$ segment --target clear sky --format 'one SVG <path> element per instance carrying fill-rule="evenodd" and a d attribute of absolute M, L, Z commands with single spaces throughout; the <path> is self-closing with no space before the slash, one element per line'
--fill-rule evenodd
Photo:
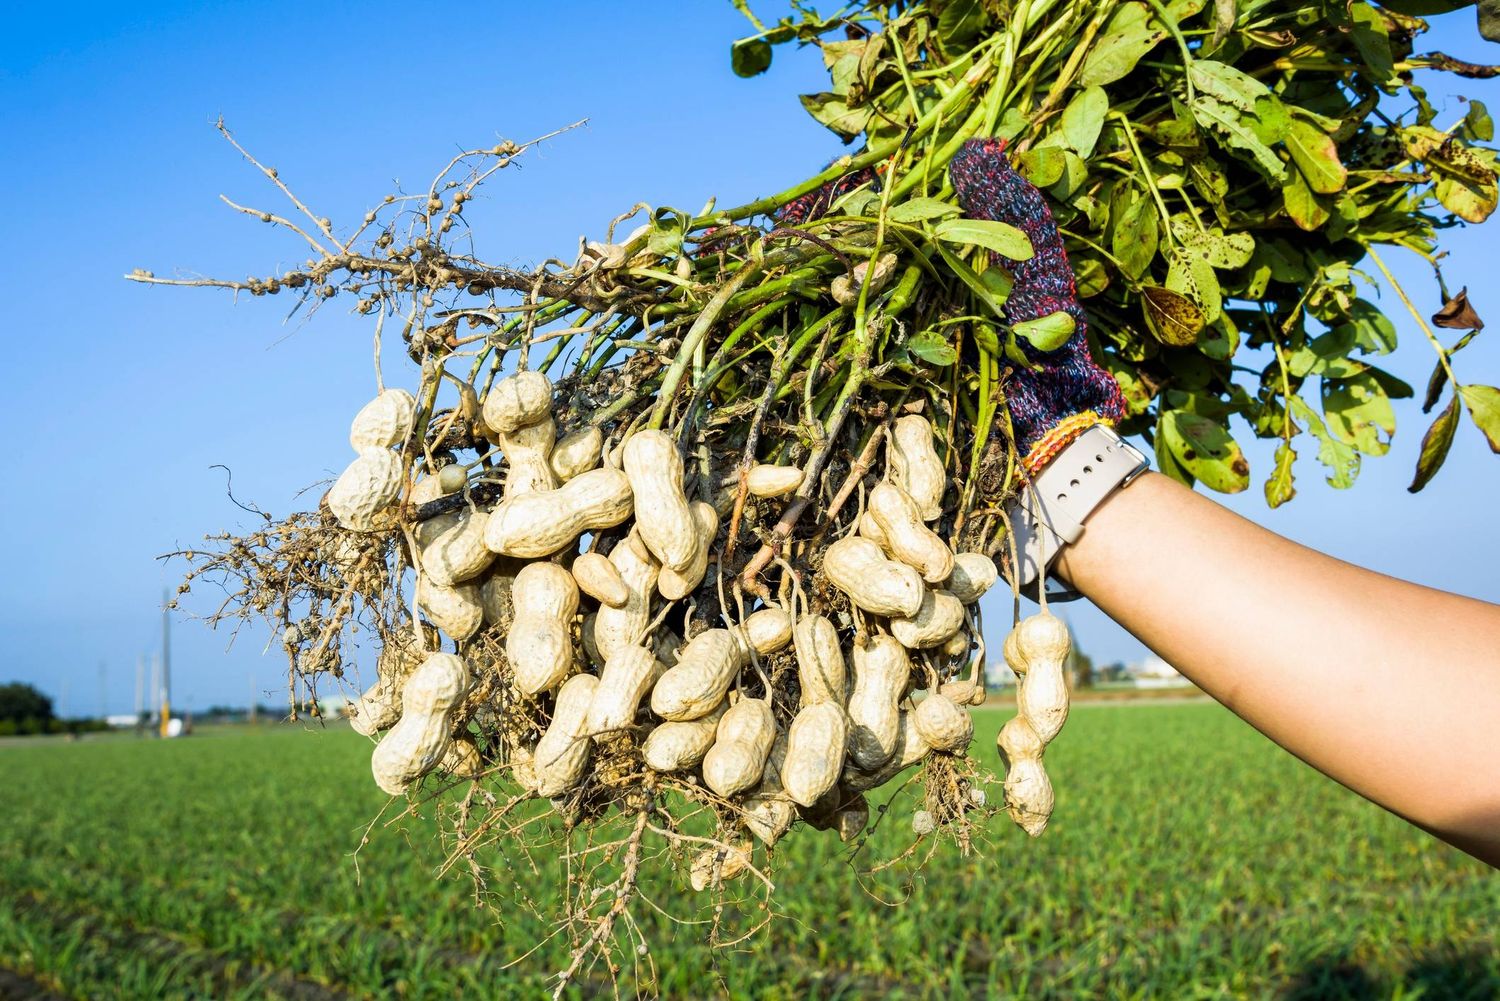
<path fill-rule="evenodd" d="M 779 49 L 771 72 L 748 82 L 730 74 L 727 46 L 745 27 L 727 1 L 452 5 L 259 3 L 22 6 L 11 11 L 0 45 L 0 188 L 7 192 L 7 261 L 0 273 L 8 360 L 0 368 L 0 413 L 11 430 L 10 469 L 0 500 L 0 550 L 10 569 L 0 582 L 1 680 L 29 680 L 61 699 L 69 715 L 99 712 L 101 663 L 109 712 L 131 709 L 136 655 L 157 649 L 161 590 L 180 576 L 155 557 L 212 531 L 248 525 L 226 496 L 220 462 L 233 468 L 235 493 L 279 514 L 311 502 L 296 493 L 348 462 L 347 421 L 373 391 L 366 323 L 334 309 L 308 323 L 282 322 L 290 301 L 134 286 L 120 277 L 134 267 L 225 276 L 265 274 L 303 256 L 295 242 L 222 206 L 217 195 L 272 208 L 276 193 L 213 132 L 218 115 L 311 204 L 347 228 L 399 179 L 423 185 L 454 150 L 507 138 L 525 140 L 586 116 L 590 124 L 529 153 L 468 209 L 483 257 L 515 264 L 574 253 L 580 233 L 598 237 L 609 218 L 639 200 L 696 209 L 712 194 L 734 203 L 799 181 L 842 147 L 799 109 L 795 94 L 821 88 L 817 55 Z M 1413 401 L 1403 401 L 1391 455 L 1367 461 L 1354 491 L 1326 488 L 1310 448 L 1302 448 L 1295 501 L 1269 513 L 1258 489 L 1270 454 L 1244 434 L 1258 483 L 1229 504 L 1236 510 L 1302 542 L 1394 575 L 1498 601 L 1500 463 L 1465 419 L 1447 466 L 1422 495 L 1406 493 L 1424 421 Z M 179 619 L 174 644 L 177 703 L 201 709 L 215 702 L 280 701 L 285 665 L 261 629 L 231 638 Z M 1448 235 L 1450 284 L 1469 286 L 1479 311 L 1500 325 L 1500 221 Z M 1140 644 L 1082 602 L 1070 609 L 1083 648 L 1103 660 L 1139 658 Z M 1438 19 L 1431 45 L 1463 59 L 1500 61 L 1500 48 L 1478 39 L 1472 10 Z M 1434 356 L 1392 295 L 1384 297 L 1403 341 L 1389 368 L 1421 388 Z M 1444 125 L 1463 113 L 1457 94 L 1485 99 L 1500 114 L 1500 84 L 1425 74 Z M 1456 359 L 1461 379 L 1500 384 L 1500 330 L 1490 331 Z M 1438 306 L 1430 275 L 1415 257 L 1389 252 L 1424 307 Z M 213 592 L 200 588 L 190 606 L 211 609 Z"/>

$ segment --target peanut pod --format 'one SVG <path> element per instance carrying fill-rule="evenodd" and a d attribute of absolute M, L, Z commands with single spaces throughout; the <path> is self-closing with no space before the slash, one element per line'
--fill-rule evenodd
<path fill-rule="evenodd" d="M 928 421 L 920 415 L 909 415 L 900 418 L 894 423 L 889 440 L 888 457 L 891 478 L 916 502 L 923 521 L 932 521 L 941 515 L 941 502 L 945 489 L 946 479 L 943 465 L 935 450 L 933 429 Z"/>
<path fill-rule="evenodd" d="M 642 745 L 642 757 L 647 765 L 657 771 L 667 773 L 686 770 L 698 765 L 715 742 L 718 723 L 728 706 L 722 703 L 711 712 L 698 720 L 661 723 L 652 730 Z"/>
<path fill-rule="evenodd" d="M 524 371 L 498 381 L 484 398 L 481 414 L 485 425 L 496 434 L 508 434 L 520 428 L 535 424 L 550 414 L 552 399 L 552 384 L 545 374 L 532 371 Z"/>
<path fill-rule="evenodd" d="M 800 705 L 804 707 L 824 702 L 843 705 L 847 692 L 847 674 L 837 630 L 830 620 L 820 615 L 808 615 L 799 620 L 793 632 L 801 697 Z"/>
<path fill-rule="evenodd" d="M 728 629 L 710 629 L 698 635 L 679 651 L 677 664 L 665 672 L 656 683 L 651 694 L 651 710 L 665 720 L 678 721 L 701 718 L 721 702 L 746 659 L 746 651 Z"/>
<path fill-rule="evenodd" d="M 793 801 L 799 805 L 810 806 L 835 786 L 841 774 L 848 736 L 848 722 L 843 708 L 835 703 L 824 702 L 802 707 L 789 727 L 786 757 L 780 769 L 781 784 Z"/>
<path fill-rule="evenodd" d="M 656 659 L 653 652 L 638 646 L 628 646 L 615 651 L 606 661 L 589 710 L 586 731 L 591 737 L 620 730 L 633 725 L 642 699 L 666 668 Z"/>
<path fill-rule="evenodd" d="M 410 391 L 399 389 L 386 389 L 363 407 L 352 420 L 349 437 L 350 445 L 358 454 L 368 449 L 385 449 L 405 443 L 413 428 L 416 402 Z"/>
<path fill-rule="evenodd" d="M 424 574 L 418 574 L 415 597 L 418 606 L 436 626 L 457 642 L 464 642 L 475 634 L 483 623 L 483 609 L 478 585 L 468 583 L 445 587 L 434 582 Z"/>
<path fill-rule="evenodd" d="M 533 559 L 550 555 L 572 544 L 582 532 L 614 527 L 629 518 L 632 510 L 632 495 L 629 481 L 617 470 L 601 468 L 582 473 L 555 490 L 535 491 L 507 498 L 493 510 L 486 526 L 484 542 L 491 551 L 504 555 Z"/>
<path fill-rule="evenodd" d="M 857 645 L 853 648 L 854 686 L 848 701 L 849 729 L 849 755 L 855 765 L 866 770 L 876 769 L 889 760 L 899 743 L 902 714 L 898 705 L 911 674 L 911 665 L 905 648 L 892 636 L 876 636 L 864 647 Z"/>
<path fill-rule="evenodd" d="M 559 690 L 551 722 L 533 752 L 531 767 L 536 781 L 534 792 L 541 797 L 551 799 L 562 795 L 574 786 L 582 776 L 589 757 L 590 742 L 584 732 L 589 708 L 599 680 L 592 675 L 580 674 L 567 679 Z"/>
<path fill-rule="evenodd" d="M 662 567 L 657 587 L 665 599 L 677 600 L 685 597 L 698 587 L 706 572 L 711 547 L 718 529 L 719 517 L 712 505 L 702 501 L 695 501 L 689 507 L 697 533 L 698 544 L 692 563 L 685 569 L 680 571 L 668 566 Z"/>
<path fill-rule="evenodd" d="M 630 533 L 614 547 L 608 558 L 627 587 L 627 599 L 623 607 L 601 605 L 594 622 L 593 641 L 602 659 L 607 660 L 618 648 L 639 644 L 650 619 L 650 603 L 656 589 L 660 566 L 641 541 L 633 528 Z"/>
<path fill-rule="evenodd" d="M 603 441 L 602 431 L 596 426 L 589 425 L 575 430 L 557 440 L 552 450 L 549 460 L 552 473 L 558 483 L 564 483 L 587 471 L 598 467 L 601 461 Z"/>
<path fill-rule="evenodd" d="M 929 649 L 943 645 L 960 631 L 964 623 L 964 606 L 951 594 L 945 590 L 928 588 L 924 590 L 922 603 L 916 615 L 908 618 L 892 618 L 890 624 L 891 633 L 904 645 L 910 649 Z"/>
<path fill-rule="evenodd" d="M 947 752 L 961 752 L 967 748 L 973 737 L 973 719 L 967 709 L 955 703 L 940 692 L 928 694 L 916 707 L 912 714 L 912 722 L 920 736 L 935 750 Z"/>
<path fill-rule="evenodd" d="M 691 511 L 683 488 L 684 466 L 676 443 L 667 433 L 657 430 L 645 430 L 632 435 L 622 446 L 622 465 L 636 499 L 636 524 L 645 545 L 664 566 L 679 571 L 688 571 L 695 562 L 700 545 L 698 524 Z"/>
<path fill-rule="evenodd" d="M 580 590 L 602 604 L 616 608 L 623 608 L 629 600 L 629 591 L 618 570 L 606 557 L 598 553 L 583 553 L 575 559 L 571 568 L 571 572 Z"/>
<path fill-rule="evenodd" d="M 823 571 L 830 582 L 845 592 L 856 606 L 871 614 L 896 617 L 911 617 L 919 611 L 926 588 L 920 574 L 912 567 L 886 558 L 878 545 L 858 536 L 849 536 L 830 545 L 824 554 Z"/>
<path fill-rule="evenodd" d="M 917 504 L 901 487 L 890 481 L 881 481 L 870 491 L 867 511 L 878 526 L 893 557 L 917 569 L 928 583 L 937 584 L 947 580 L 953 571 L 954 555 L 942 539 L 924 524 Z"/>
<path fill-rule="evenodd" d="M 402 686 L 402 716 L 377 745 L 372 755 L 372 773 L 378 786 L 390 795 L 400 795 L 442 760 L 451 741 L 452 714 L 467 693 L 471 680 L 465 660 L 454 654 L 436 653 L 427 657 Z"/>
<path fill-rule="evenodd" d="M 719 796 L 726 798 L 733 797 L 753 787 L 760 781 L 776 735 L 776 725 L 769 703 L 762 699 L 742 699 L 727 710 L 718 725 L 715 742 L 706 754 L 702 764 L 702 773 L 706 785 Z"/>
<path fill-rule="evenodd" d="M 539 562 L 528 564 L 517 574 L 512 587 L 514 620 L 506 639 L 506 659 L 512 670 L 516 686 L 524 695 L 533 696 L 556 687 L 569 674 L 573 664 L 572 623 L 577 610 L 578 590 L 571 575 L 556 564 Z"/>

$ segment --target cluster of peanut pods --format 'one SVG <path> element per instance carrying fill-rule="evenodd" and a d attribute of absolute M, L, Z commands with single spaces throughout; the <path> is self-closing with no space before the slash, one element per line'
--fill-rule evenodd
<path fill-rule="evenodd" d="M 558 438 L 550 383 L 543 373 L 520 372 L 493 385 L 474 421 L 503 454 L 503 493 L 488 506 L 471 497 L 471 470 L 452 464 L 410 481 L 397 450 L 411 434 L 416 401 L 403 390 L 386 390 L 354 418 L 350 441 L 359 454 L 325 498 L 334 517 L 350 532 L 402 531 L 416 555 L 415 603 L 423 618 L 453 642 L 456 652 L 435 652 L 436 633 L 423 629 L 381 651 L 376 683 L 350 706 L 354 728 L 379 739 L 371 761 L 375 780 L 386 793 L 402 794 L 429 771 L 473 778 L 486 767 L 460 709 L 488 670 L 511 704 L 533 707 L 544 728 L 534 743 L 518 738 L 499 755 L 525 790 L 550 800 L 567 796 L 587 779 L 594 743 L 627 733 L 637 739 L 642 768 L 689 780 L 726 807 L 747 836 L 774 846 L 798 817 L 851 840 L 870 816 L 863 794 L 934 753 L 963 754 L 974 735 L 969 707 L 985 700 L 972 607 L 997 579 L 995 563 L 982 553 L 955 553 L 927 524 L 940 515 L 945 475 L 926 419 L 903 415 L 890 429 L 886 474 L 870 490 L 853 530 L 823 550 L 820 572 L 849 602 L 827 616 L 791 601 L 757 600 L 741 619 L 682 638 L 663 624 L 664 613 L 703 585 L 733 494 L 689 500 L 678 443 L 661 430 L 636 430 L 610 449 L 598 427 L 584 426 Z M 1060 652 L 1023 623 L 1005 649 L 1019 676 L 1022 715 L 1006 727 L 1000 742 L 1015 781 L 1011 815 L 1031 833 L 1039 833 L 1052 804 L 1040 751 L 1067 713 Z M 748 471 L 750 497 L 770 501 L 799 489 L 802 469 L 763 464 Z M 793 655 L 795 715 L 780 726 L 764 660 Z M 694 870 L 694 884 L 733 875 L 738 856 L 721 852 Z M 469 646 L 486 627 L 503 639 L 503 656 L 478 664 Z M 422 521 L 411 515 L 424 505 L 455 494 L 461 499 Z"/>

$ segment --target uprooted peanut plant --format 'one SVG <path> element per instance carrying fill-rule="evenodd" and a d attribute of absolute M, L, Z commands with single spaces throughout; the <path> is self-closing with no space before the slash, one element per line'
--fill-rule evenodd
<path fill-rule="evenodd" d="M 1246 488 L 1250 470 L 1229 429 L 1231 417 L 1280 444 L 1265 490 L 1272 505 L 1291 498 L 1296 443 L 1310 433 L 1335 485 L 1352 483 L 1362 455 L 1385 452 L 1405 384 L 1373 363 L 1396 346 L 1393 325 L 1360 292 L 1363 259 L 1387 274 L 1374 244 L 1399 244 L 1436 262 L 1435 229 L 1487 217 L 1497 202 L 1491 122 L 1481 103 L 1442 129 L 1412 76 L 1421 69 L 1490 73 L 1439 54 L 1414 55 L 1421 19 L 1370 3 L 1248 4 L 932 0 L 903 4 L 863 2 L 827 20 L 802 9 L 732 47 L 736 72 L 759 73 L 782 42 L 818 44 L 832 84 L 803 105 L 858 149 L 785 192 L 730 209 L 656 209 L 622 237 L 623 216 L 570 259 L 519 271 L 483 261 L 463 218 L 466 205 L 528 146 L 507 142 L 455 156 L 426 191 L 390 195 L 351 229 L 311 212 L 275 171 L 253 160 L 294 211 L 234 208 L 285 228 L 313 251 L 305 266 L 251 280 L 133 278 L 352 305 L 376 334 L 376 397 L 352 420 L 352 460 L 317 508 L 188 553 L 191 579 L 221 582 L 229 596 L 210 621 L 265 617 L 285 642 L 293 715 L 329 680 L 351 687 L 354 642 L 373 636 L 378 668 L 351 709 L 382 790 L 452 812 L 451 857 L 487 888 L 525 902 L 527 873 L 554 855 L 569 872 L 569 913 L 556 916 L 576 945 L 559 991 L 597 957 L 649 954 L 630 915 L 637 893 L 671 877 L 724 895 L 768 919 L 778 839 L 814 828 L 861 848 L 872 824 L 907 823 L 918 846 L 945 832 L 969 848 L 992 811 L 985 762 L 970 758 L 971 708 L 984 700 L 985 643 L 978 603 L 1007 556 L 1004 508 L 1022 486 L 1004 397 L 1008 378 L 1073 327 L 1005 323 L 1010 261 L 1031 254 L 1017 227 L 960 218 L 945 165 L 966 138 L 1004 136 L 1020 173 L 1049 196 L 1089 313 L 1090 349 L 1122 385 L 1129 410 L 1121 430 L 1147 438 L 1164 473 L 1224 491 Z M 1041 834 L 1054 803 L 1041 755 L 1067 715 L 1066 632 L 1045 610 L 1008 634 L 1004 657 L 1020 677 L 1019 715 L 1000 732 L 1004 809 L 1031 835 Z M 1426 408 L 1456 388 L 1429 435 L 1415 487 L 1437 471 L 1464 405 L 1494 443 L 1500 391 L 1457 381 L 1452 359 L 1481 325 L 1463 297 L 1447 294 L 1436 324 L 1471 331 L 1449 348 L 1416 316 L 1439 355 Z M 899 817 L 879 809 L 896 778 L 921 765 L 922 809 Z"/>

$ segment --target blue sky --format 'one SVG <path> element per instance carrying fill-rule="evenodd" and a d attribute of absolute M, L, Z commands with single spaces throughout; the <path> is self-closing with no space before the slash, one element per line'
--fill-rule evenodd
<path fill-rule="evenodd" d="M 9 359 L 0 369 L 0 412 L 10 430 L 11 471 L 0 501 L 0 544 L 10 570 L 0 583 L 1 681 L 18 677 L 61 697 L 69 714 L 99 711 L 99 664 L 105 664 L 109 711 L 131 708 L 136 655 L 157 648 L 160 592 L 180 575 L 154 557 L 216 530 L 248 526 L 226 496 L 220 462 L 233 468 L 235 493 L 277 513 L 297 507 L 297 492 L 345 465 L 347 420 L 373 392 L 366 323 L 328 309 L 310 323 L 283 322 L 288 299 L 233 300 L 218 292 L 137 287 L 120 278 L 134 267 L 230 276 L 267 273 L 303 256 L 292 241 L 223 207 L 217 196 L 272 207 L 275 193 L 213 131 L 218 115 L 313 206 L 347 227 L 399 180 L 424 183 L 454 150 L 507 138 L 524 140 L 584 117 L 590 123 L 526 155 L 467 210 L 483 257 L 516 264 L 574 251 L 579 234 L 599 235 L 609 218 L 640 200 L 697 209 L 711 194 L 734 203 L 795 182 L 842 148 L 798 108 L 795 94 L 820 87 L 816 54 L 779 51 L 771 72 L 748 82 L 730 74 L 726 49 L 745 24 L 726 2 L 498 4 L 472 11 L 392 4 L 71 5 L 62 31 L 57 8 L 31 4 L 10 12 L 0 47 L 0 184 L 7 193 L 6 334 Z M 1257 489 L 1228 501 L 1235 510 L 1297 540 L 1384 572 L 1498 601 L 1494 520 L 1500 464 L 1466 420 L 1444 471 L 1420 496 L 1405 493 L 1424 421 L 1408 400 L 1390 456 L 1368 461 L 1354 491 L 1326 488 L 1309 448 L 1302 448 L 1296 501 L 1269 513 Z M 181 620 L 174 647 L 179 705 L 281 699 L 285 665 L 262 631 L 247 631 L 226 653 L 229 637 Z M 1449 234 L 1449 283 L 1469 286 L 1478 309 L 1499 324 L 1495 223 Z M 1069 610 L 1083 647 L 1104 660 L 1139 657 L 1140 644 L 1082 602 Z M 1480 41 L 1470 10 L 1438 20 L 1430 46 L 1478 61 L 1500 59 L 1500 48 Z M 1392 295 L 1384 298 L 1404 342 L 1389 367 L 1420 387 L 1433 355 Z M 1485 99 L 1500 113 L 1500 84 L 1426 74 L 1444 124 L 1463 113 L 1457 94 Z M 1500 384 L 1500 332 L 1487 333 L 1456 359 L 1461 379 Z M 1437 306 L 1429 274 L 1418 260 L 1393 250 L 1387 256 L 1425 308 Z M 1269 466 L 1269 449 L 1249 444 L 1257 477 Z M 209 610 L 214 594 L 202 587 L 190 607 Z"/>

